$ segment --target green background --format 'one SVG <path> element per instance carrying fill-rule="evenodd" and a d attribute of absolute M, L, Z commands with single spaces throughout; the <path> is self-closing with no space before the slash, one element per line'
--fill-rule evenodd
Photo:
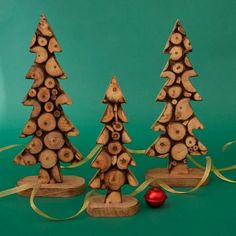
<path fill-rule="evenodd" d="M 40 14 L 45 13 L 63 49 L 63 53 L 57 54 L 57 58 L 70 79 L 60 83 L 73 100 L 73 105 L 64 107 L 66 113 L 81 132 L 80 136 L 71 140 L 84 155 L 94 146 L 97 137 L 103 126 L 99 122 L 105 108 L 101 101 L 112 74 L 116 75 L 128 103 L 124 105 L 129 121 L 126 127 L 133 141 L 129 148 L 143 149 L 152 143 L 158 134 L 151 131 L 150 127 L 162 111 L 164 103 L 155 103 L 155 98 L 165 81 L 159 77 L 169 55 L 163 55 L 162 51 L 171 30 L 177 18 L 181 20 L 193 46 L 193 52 L 189 55 L 191 62 L 200 76 L 191 80 L 204 99 L 201 103 L 194 102 L 193 106 L 196 113 L 205 126 L 205 130 L 197 131 L 196 135 L 207 146 L 215 164 L 221 167 L 236 163 L 235 156 L 236 148 L 232 147 L 225 153 L 221 153 L 221 146 L 226 142 L 236 138 L 236 105 L 236 77 L 235 73 L 236 59 L 236 0 L 202 0 L 196 1 L 176 0 L 77 0 L 31 1 L 21 0 L 0 0 L 0 122 L 1 146 L 17 143 L 25 143 L 29 140 L 17 138 L 30 115 L 31 107 L 25 107 L 20 103 L 33 82 L 24 78 L 34 59 L 34 55 L 28 52 L 28 46 L 37 25 Z M 89 217 L 85 212 L 74 220 L 66 222 L 51 222 L 40 217 L 31 210 L 27 199 L 15 195 L 0 199 L 0 235 L 7 235 L 110 235 L 187 235 L 236 235 L 235 225 L 236 189 L 235 185 L 223 182 L 212 176 L 209 185 L 192 194 L 184 196 L 169 194 L 167 203 L 160 209 L 152 209 L 145 205 L 142 192 L 138 197 L 141 203 L 140 213 L 132 217 L 103 219 Z M 15 166 L 11 161 L 20 149 L 15 149 L 0 154 L 0 188 L 5 189 L 14 186 L 17 180 L 24 176 L 36 174 L 39 166 L 29 167 Z M 40 207 L 52 215 L 60 217 L 72 214 L 75 210 L 80 208 L 83 196 L 67 199 L 42 199 L 36 200 Z M 166 165 L 166 160 L 148 158 L 143 155 L 135 156 L 138 166 L 132 170 L 141 183 L 144 179 L 144 174 L 147 169 Z M 87 164 L 76 170 L 66 170 L 65 174 L 78 174 L 89 180 L 96 171 Z M 235 177 L 235 172 L 225 174 L 229 177 Z M 124 191 L 131 192 L 131 188 L 126 187 Z M 198 161 L 205 158 L 198 157 Z"/>

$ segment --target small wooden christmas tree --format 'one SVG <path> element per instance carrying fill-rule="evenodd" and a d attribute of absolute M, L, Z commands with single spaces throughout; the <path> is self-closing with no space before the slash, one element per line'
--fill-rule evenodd
<path fill-rule="evenodd" d="M 26 76 L 27 79 L 33 79 L 34 83 L 23 101 L 24 106 L 33 106 L 33 110 L 30 119 L 26 124 L 22 132 L 21 137 L 34 136 L 31 140 L 20 154 L 16 156 L 14 163 L 21 165 L 34 165 L 38 163 L 41 165 L 38 177 L 40 181 L 44 185 L 37 195 L 43 195 L 45 191 L 45 187 L 49 189 L 47 195 L 54 195 L 54 189 L 57 196 L 75 195 L 81 192 L 84 186 L 84 179 L 74 176 L 68 176 L 62 177 L 60 169 L 60 161 L 73 164 L 79 162 L 83 157 L 70 142 L 67 136 L 78 136 L 79 133 L 72 123 L 68 120 L 63 111 L 61 105 L 66 104 L 71 104 L 71 100 L 62 89 L 59 84 L 58 79 L 65 79 L 67 78 L 57 61 L 54 53 L 61 52 L 61 48 L 54 34 L 45 17 L 41 16 L 38 26 L 32 40 L 30 47 L 30 52 L 36 53 L 35 63 L 31 67 Z M 34 176 L 25 178 L 17 183 L 19 185 L 38 179 Z M 29 194 L 29 192 L 22 192 L 23 196 Z M 68 184 L 72 184 L 71 189 Z M 60 190 L 58 193 L 58 187 Z"/>
<path fill-rule="evenodd" d="M 137 180 L 129 169 L 129 165 L 133 166 L 137 165 L 129 152 L 123 145 L 132 141 L 124 127 L 123 123 L 129 122 L 122 108 L 121 104 L 126 102 L 119 85 L 115 77 L 113 77 L 106 92 L 103 102 L 108 104 L 105 112 L 101 120 L 101 122 L 105 125 L 97 140 L 97 144 L 103 145 L 102 150 L 97 155 L 91 165 L 91 167 L 99 169 L 92 180 L 90 182 L 89 186 L 94 189 L 107 189 L 107 196 L 96 196 L 91 199 L 88 209 L 88 214 L 95 216 L 125 216 L 134 214 L 138 209 L 138 202 L 134 197 L 122 196 L 121 189 L 124 184 L 128 184 L 131 186 L 137 186 L 138 184 Z"/>
<path fill-rule="evenodd" d="M 207 153 L 207 149 L 195 136 L 193 132 L 194 129 L 203 129 L 203 126 L 199 120 L 195 115 L 190 104 L 190 100 L 200 101 L 202 98 L 193 86 L 188 78 L 197 76 L 196 72 L 193 68 L 187 56 L 187 53 L 192 51 L 192 47 L 179 20 L 178 19 L 164 49 L 164 53 L 170 54 L 170 58 L 160 76 L 168 79 L 164 86 L 157 97 L 157 101 L 164 101 L 167 103 L 162 113 L 152 127 L 153 131 L 161 131 L 160 137 L 147 149 L 146 154 L 151 157 L 156 156 L 161 158 L 165 158 L 169 157 L 169 162 L 168 169 L 153 169 L 148 171 L 147 178 L 156 177 L 163 179 L 171 185 L 174 186 L 194 186 L 202 177 L 203 171 L 199 169 L 188 169 L 186 155 L 203 155 Z"/>

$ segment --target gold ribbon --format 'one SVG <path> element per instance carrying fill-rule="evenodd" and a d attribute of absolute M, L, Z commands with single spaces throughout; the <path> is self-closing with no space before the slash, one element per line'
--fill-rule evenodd
<path fill-rule="evenodd" d="M 31 188 L 33 188 L 34 184 L 30 183 L 28 184 L 24 184 L 20 186 L 11 188 L 0 192 L 0 197 L 4 197 L 17 193 L 27 190 Z"/>
<path fill-rule="evenodd" d="M 89 203 L 90 197 L 94 195 L 95 195 L 95 193 L 94 191 L 90 191 L 90 192 L 86 194 L 84 201 L 80 209 L 74 214 L 68 217 L 62 218 L 58 218 L 50 216 L 46 213 L 39 209 L 36 205 L 34 201 L 38 190 L 39 190 L 41 185 L 38 181 L 36 184 L 34 184 L 33 190 L 32 190 L 30 198 L 30 205 L 34 212 L 43 217 L 49 220 L 58 221 L 64 221 L 69 220 L 75 218 L 81 214 L 87 207 Z"/>
<path fill-rule="evenodd" d="M 0 147 L 0 152 L 4 152 L 3 151 L 11 149 L 15 147 L 24 146 L 21 144 L 14 144 L 12 145 L 5 146 L 1 148 Z"/>
<path fill-rule="evenodd" d="M 69 168 L 67 169 L 72 168 L 76 168 L 83 165 L 84 164 L 94 157 L 94 156 L 97 152 L 101 150 L 102 146 L 103 145 L 97 144 L 95 146 L 85 158 L 76 164 L 67 166 L 61 166 L 61 168 L 66 168 L 64 169 Z"/>
<path fill-rule="evenodd" d="M 130 153 L 135 154 L 146 154 L 146 150 L 137 150 L 131 149 L 127 149 Z"/>
<path fill-rule="evenodd" d="M 195 191 L 201 187 L 205 182 L 209 176 L 211 169 L 212 165 L 212 161 L 210 157 L 208 155 L 206 158 L 206 167 L 204 168 L 205 170 L 202 178 L 197 185 L 193 188 L 187 191 L 179 191 L 172 188 L 161 180 L 157 178 L 152 178 L 145 181 L 136 189 L 129 195 L 134 196 L 146 189 L 146 187 L 150 184 L 154 182 L 158 182 L 158 185 L 168 192 L 178 194 L 186 194 L 191 193 Z"/>

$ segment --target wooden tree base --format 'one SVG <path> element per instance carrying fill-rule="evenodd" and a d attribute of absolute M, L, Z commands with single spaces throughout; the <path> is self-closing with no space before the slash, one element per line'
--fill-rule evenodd
<path fill-rule="evenodd" d="M 147 180 L 148 179 L 153 178 L 157 178 L 163 181 L 170 186 L 175 187 L 193 187 L 197 185 L 202 178 L 204 173 L 204 170 L 197 168 L 189 168 L 189 173 L 187 174 L 170 174 L 167 168 L 154 168 L 156 169 L 151 169 L 147 171 L 145 176 Z M 154 181 L 151 185 L 154 186 L 158 186 L 158 183 Z M 207 178 L 203 185 L 205 185 L 207 184 L 209 179 Z"/>
<path fill-rule="evenodd" d="M 36 195 L 36 196 L 41 197 L 69 197 L 81 194 L 84 190 L 85 186 L 85 181 L 82 177 L 76 176 L 63 176 L 63 183 L 49 184 L 42 184 Z M 29 176 L 22 179 L 17 182 L 17 186 L 20 186 L 24 184 L 34 183 L 38 180 L 38 176 Z M 24 196 L 30 196 L 32 189 L 28 189 L 28 190 L 18 193 L 19 195 Z"/>
<path fill-rule="evenodd" d="M 111 203 L 113 204 L 108 203 L 104 203 L 104 196 L 98 195 L 100 196 L 97 196 L 91 197 L 90 202 L 87 208 L 87 213 L 92 216 L 97 217 L 116 217 L 131 216 L 135 214 L 136 214 L 139 208 L 139 203 L 137 199 L 133 197 L 129 196 L 122 196 L 123 202 L 121 203 Z"/>

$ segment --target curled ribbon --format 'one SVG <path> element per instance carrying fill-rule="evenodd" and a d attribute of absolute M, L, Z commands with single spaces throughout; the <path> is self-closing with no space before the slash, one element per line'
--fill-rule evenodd
<path fill-rule="evenodd" d="M 102 146 L 102 145 L 97 144 L 89 153 L 85 158 L 76 164 L 67 166 L 62 166 L 60 167 L 65 169 L 67 168 L 70 169 L 68 168 L 72 169 L 70 168 L 76 168 L 83 165 L 84 164 L 94 157 L 94 156 L 97 152 L 101 150 Z"/>

